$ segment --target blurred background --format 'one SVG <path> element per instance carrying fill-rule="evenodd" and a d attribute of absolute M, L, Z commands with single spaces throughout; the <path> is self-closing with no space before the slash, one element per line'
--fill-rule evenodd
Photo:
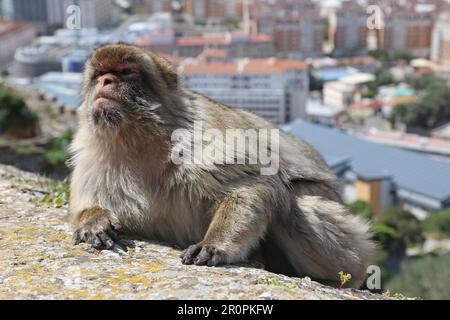
<path fill-rule="evenodd" d="M 450 0 L 363 0 L 359 1 L 321 0 L 45 0 L 0 0 L 0 163 L 13 165 L 23 170 L 39 173 L 60 181 L 55 197 L 36 198 L 36 202 L 60 203 L 67 201 L 68 154 L 67 150 L 77 123 L 77 111 L 84 63 L 94 48 L 105 43 L 128 42 L 152 50 L 167 58 L 178 70 L 184 86 L 232 106 L 248 109 L 317 147 L 341 181 L 341 193 L 352 213 L 372 220 L 375 237 L 381 246 L 375 263 L 382 269 L 382 292 L 388 295 L 420 297 L 426 299 L 450 299 Z"/>

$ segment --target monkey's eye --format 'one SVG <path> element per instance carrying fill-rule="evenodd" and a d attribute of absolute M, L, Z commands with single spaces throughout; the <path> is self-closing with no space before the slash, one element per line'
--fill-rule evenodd
<path fill-rule="evenodd" d="M 101 72 L 97 70 L 92 74 L 92 79 L 94 79 L 98 78 L 101 74 Z"/>
<path fill-rule="evenodd" d="M 138 72 L 132 69 L 127 68 L 122 70 L 121 69 L 120 74 L 124 76 L 130 76 L 138 74 L 136 73 Z"/>

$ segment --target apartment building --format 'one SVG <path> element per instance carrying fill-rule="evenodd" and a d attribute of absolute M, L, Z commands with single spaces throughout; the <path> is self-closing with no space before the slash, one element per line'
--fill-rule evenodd
<path fill-rule="evenodd" d="M 286 0 L 280 1 L 262 1 L 252 1 L 249 14 L 254 28 L 260 33 L 271 35 L 273 36 L 276 50 L 280 56 L 292 59 L 301 59 L 313 57 L 318 57 L 322 55 L 325 27 L 325 20 L 320 14 L 320 9 L 313 1 L 290 1 Z"/>
<path fill-rule="evenodd" d="M 8 63 L 12 61 L 14 57 L 15 52 L 17 48 L 30 44 L 35 38 L 37 33 L 37 29 L 31 23 L 27 22 L 18 22 L 10 20 L 0 20 L 0 41 L 1 45 L 0 56 L 0 65 Z"/>
<path fill-rule="evenodd" d="M 235 58 L 245 57 L 254 58 L 260 58 L 274 56 L 274 47 L 272 37 L 264 34 L 248 34 L 239 32 L 222 34 L 186 37 L 180 37 L 176 39 L 176 48 L 173 53 L 181 56 L 190 57 L 196 57 L 207 48 L 222 49 L 226 49 L 230 58 Z"/>
<path fill-rule="evenodd" d="M 185 86 L 209 97 L 231 106 L 244 108 L 258 115 L 275 124 L 281 124 L 296 118 L 305 116 L 309 82 L 306 64 L 301 61 L 285 60 L 271 58 L 267 59 L 243 59 L 233 62 L 221 63 L 189 62 L 180 67 L 180 74 Z"/>
<path fill-rule="evenodd" d="M 97 0 L 93 1 L 89 0 L 77 0 L 77 4 L 80 8 L 81 28 L 102 28 L 110 26 L 117 21 L 117 13 L 115 9 L 113 0 Z M 63 5 L 63 9 L 64 14 L 67 7 L 74 4 L 74 0 L 62 0 Z"/>
<path fill-rule="evenodd" d="M 41 34 L 48 34 L 57 29 L 66 26 L 66 20 L 68 16 L 67 9 L 70 6 L 76 4 L 80 7 L 80 19 L 82 28 L 99 28 L 107 26 L 117 18 L 114 12 L 114 5 L 113 0 L 98 0 L 94 1 L 88 0 L 79 0 L 75 1 L 71 0 L 4 0 L 2 3 L 3 14 L 5 18 L 18 21 L 28 21 L 33 23 Z"/>
<path fill-rule="evenodd" d="M 408 52 L 419 57 L 426 57 L 430 54 L 431 38 L 436 13 L 433 11 L 420 11 L 415 8 L 393 8 L 385 13 L 383 28 L 378 33 L 378 40 L 379 48 L 394 52 Z"/>
<path fill-rule="evenodd" d="M 352 1 L 347 1 L 342 3 L 342 6 L 330 13 L 329 18 L 330 25 L 329 30 L 329 39 L 334 50 L 334 54 L 338 56 L 345 56 L 351 53 L 358 53 L 365 50 L 367 46 L 367 39 L 368 33 L 367 22 L 368 16 L 365 7 L 358 4 Z"/>
<path fill-rule="evenodd" d="M 320 16 L 318 11 L 316 12 L 312 11 L 310 12 L 298 15 L 293 15 L 277 20 L 274 27 L 274 35 L 275 47 L 278 53 L 289 58 L 296 59 L 303 59 L 313 57 L 322 57 L 325 26 L 324 20 Z"/>
<path fill-rule="evenodd" d="M 185 13 L 189 14 L 195 19 L 199 20 L 216 19 L 237 18 L 242 16 L 242 0 L 185 0 Z"/>

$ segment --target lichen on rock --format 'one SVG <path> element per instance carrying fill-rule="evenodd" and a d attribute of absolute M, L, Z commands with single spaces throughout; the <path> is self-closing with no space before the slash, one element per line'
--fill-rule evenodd
<path fill-rule="evenodd" d="M 291 278 L 248 266 L 200 267 L 182 265 L 179 258 L 179 251 L 173 248 L 154 243 L 134 240 L 134 245 L 126 252 L 120 250 L 108 251 L 97 251 L 86 245 L 72 246 L 72 233 L 68 217 L 67 204 L 58 208 L 54 203 L 36 202 L 36 196 L 51 192 L 52 182 L 40 176 L 20 171 L 12 167 L 0 165 L 0 299 L 301 299 L 331 299 L 348 300 L 371 299 L 388 299 L 387 297 L 357 290 L 339 290 L 321 285 L 309 279 Z"/>

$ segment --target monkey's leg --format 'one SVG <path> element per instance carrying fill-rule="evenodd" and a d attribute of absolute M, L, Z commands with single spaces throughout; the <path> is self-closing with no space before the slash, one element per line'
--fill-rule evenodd
<path fill-rule="evenodd" d="M 83 242 L 90 244 L 97 249 L 111 249 L 116 242 L 120 240 L 119 233 L 121 229 L 121 226 L 117 218 L 116 218 L 107 210 L 97 207 L 83 210 L 78 218 L 78 227 L 74 233 L 74 244 L 76 245 Z"/>
<path fill-rule="evenodd" d="M 270 184 L 248 184 L 233 188 L 233 191 L 221 201 L 218 205 L 211 223 L 203 240 L 199 243 L 191 246 L 181 253 L 182 264 L 189 264 L 215 266 L 220 264 L 238 262 L 246 259 L 251 249 L 257 246 L 264 234 L 271 219 L 271 215 L 274 209 L 275 200 L 273 199 L 276 192 Z"/>

